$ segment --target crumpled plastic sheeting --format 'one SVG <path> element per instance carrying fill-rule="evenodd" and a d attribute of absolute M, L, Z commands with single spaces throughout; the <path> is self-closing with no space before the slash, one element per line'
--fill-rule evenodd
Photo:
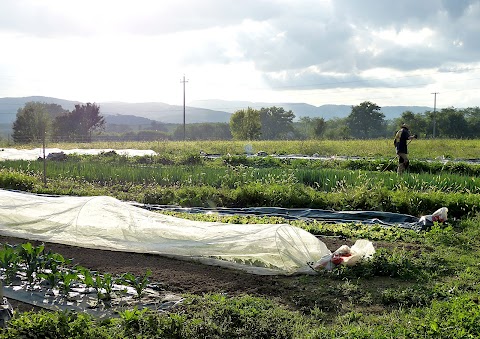
<path fill-rule="evenodd" d="M 166 215 L 143 209 L 107 196 L 79 197 L 38 195 L 14 191 L 0 190 L 0 234 L 19 238 L 71 245 L 80 247 L 139 253 L 154 253 L 186 260 L 194 260 L 209 264 L 241 269 L 254 274 L 282 274 L 315 273 L 310 264 L 331 253 L 323 242 L 305 230 L 286 224 L 234 224 L 192 221 Z"/>
<path fill-rule="evenodd" d="M 330 271 L 336 266 L 340 265 L 353 266 L 362 260 L 367 260 L 371 258 L 375 253 L 375 249 L 372 242 L 366 239 L 358 239 L 352 247 L 346 246 L 348 245 L 343 245 L 331 254 L 324 257 L 312 265 L 312 268 L 316 270 L 325 269 Z"/>
<path fill-rule="evenodd" d="M 424 229 L 428 226 L 425 220 L 411 215 L 387 212 L 371 211 L 334 211 L 319 209 L 304 209 L 290 208 L 268 207 L 230 208 L 207 208 L 195 207 L 187 208 L 176 206 L 146 204 L 146 205 L 134 203 L 135 205 L 153 210 L 164 210 L 189 213 L 209 213 L 223 215 L 247 215 L 276 216 L 291 220 L 315 220 L 330 223 L 347 223 L 351 222 L 367 224 L 378 224 L 389 227 L 398 227 L 410 229 L 418 231 Z"/>

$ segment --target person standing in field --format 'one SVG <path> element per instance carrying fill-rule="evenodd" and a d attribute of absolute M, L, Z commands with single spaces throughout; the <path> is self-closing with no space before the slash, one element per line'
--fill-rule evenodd
<path fill-rule="evenodd" d="M 395 136 L 394 143 L 398 160 L 397 174 L 401 174 L 408 168 L 409 164 L 407 145 L 409 140 L 416 139 L 418 135 L 410 135 L 409 127 L 407 124 L 403 123 L 400 130 L 397 131 Z"/>

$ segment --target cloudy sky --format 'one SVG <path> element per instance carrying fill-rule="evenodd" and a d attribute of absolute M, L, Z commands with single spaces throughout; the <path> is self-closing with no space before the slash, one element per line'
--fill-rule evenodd
<path fill-rule="evenodd" d="M 127 102 L 155 101 L 176 104 L 183 104 L 183 85 L 181 81 L 185 74 L 186 101 L 212 99 L 266 102 L 303 102 L 315 105 L 330 104 L 356 105 L 368 100 L 380 106 L 399 105 L 433 106 L 436 91 L 437 107 L 480 107 L 480 0 L 183 0 L 0 0 L 0 98 L 39 95 L 86 102 L 122 101 Z"/>

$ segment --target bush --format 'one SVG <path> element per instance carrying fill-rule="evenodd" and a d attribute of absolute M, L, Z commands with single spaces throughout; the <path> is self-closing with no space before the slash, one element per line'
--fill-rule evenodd
<path fill-rule="evenodd" d="M 335 268 L 335 272 L 341 277 L 353 278 L 354 277 L 371 277 L 375 276 L 397 278 L 407 281 L 417 281 L 428 280 L 433 275 L 440 275 L 448 273 L 449 269 L 446 262 L 438 258 L 432 259 L 426 255 L 417 257 L 410 251 L 394 249 L 390 250 L 383 248 L 379 248 L 370 260 L 363 261 L 351 267 L 340 265 Z"/>
<path fill-rule="evenodd" d="M 209 337 L 220 338 L 289 338 L 302 337 L 306 331 L 312 324 L 298 313 L 286 310 L 274 305 L 272 301 L 261 298 L 246 296 L 231 298 L 216 294 L 210 294 L 203 297 L 189 296 L 181 306 L 182 313 L 187 314 L 186 329 L 189 338 Z"/>
<path fill-rule="evenodd" d="M 0 186 L 7 189 L 11 189 L 24 190 L 29 191 L 33 189 L 38 181 L 32 176 L 28 174 L 21 172 L 16 172 L 8 170 L 2 169 L 0 172 Z"/>

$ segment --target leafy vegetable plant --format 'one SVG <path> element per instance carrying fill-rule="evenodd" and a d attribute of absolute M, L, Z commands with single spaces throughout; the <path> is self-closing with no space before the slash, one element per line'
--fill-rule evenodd
<path fill-rule="evenodd" d="M 136 290 L 138 300 L 139 299 L 141 299 L 144 293 L 145 289 L 150 281 L 149 278 L 152 273 L 150 270 L 147 270 L 145 274 L 141 277 L 137 277 L 130 273 L 127 273 L 123 274 L 120 280 L 123 282 L 128 284 Z"/>
<path fill-rule="evenodd" d="M 97 292 L 97 296 L 98 300 L 110 301 L 112 298 L 113 286 L 115 282 L 111 274 L 107 273 L 103 275 L 96 273 L 94 276 L 95 283 L 94 286 Z"/>
<path fill-rule="evenodd" d="M 43 259 L 42 253 L 45 247 L 43 244 L 38 246 L 34 246 L 29 242 L 21 245 L 18 253 L 21 261 L 25 264 L 25 270 L 27 278 L 29 285 L 33 285 L 36 279 L 36 276 L 39 272 L 42 266 Z"/>
<path fill-rule="evenodd" d="M 64 266 L 71 263 L 71 259 L 65 259 L 62 255 L 57 253 L 53 253 L 49 251 L 44 258 L 43 263 L 44 269 L 42 273 L 38 274 L 38 276 L 46 280 L 49 284 L 51 288 L 57 287 L 59 283 L 63 278 L 61 270 Z"/>
<path fill-rule="evenodd" d="M 64 295 L 68 295 L 69 291 L 70 292 L 74 282 L 78 280 L 78 276 L 75 272 L 67 270 L 68 271 L 59 271 L 58 273 L 60 280 L 59 286 L 61 291 Z"/>
<path fill-rule="evenodd" d="M 0 251 L 0 266 L 3 270 L 5 275 L 5 282 L 8 283 L 12 281 L 16 274 L 18 270 L 18 265 L 19 259 L 16 247 L 8 244 L 4 244 L 2 249 Z"/>

